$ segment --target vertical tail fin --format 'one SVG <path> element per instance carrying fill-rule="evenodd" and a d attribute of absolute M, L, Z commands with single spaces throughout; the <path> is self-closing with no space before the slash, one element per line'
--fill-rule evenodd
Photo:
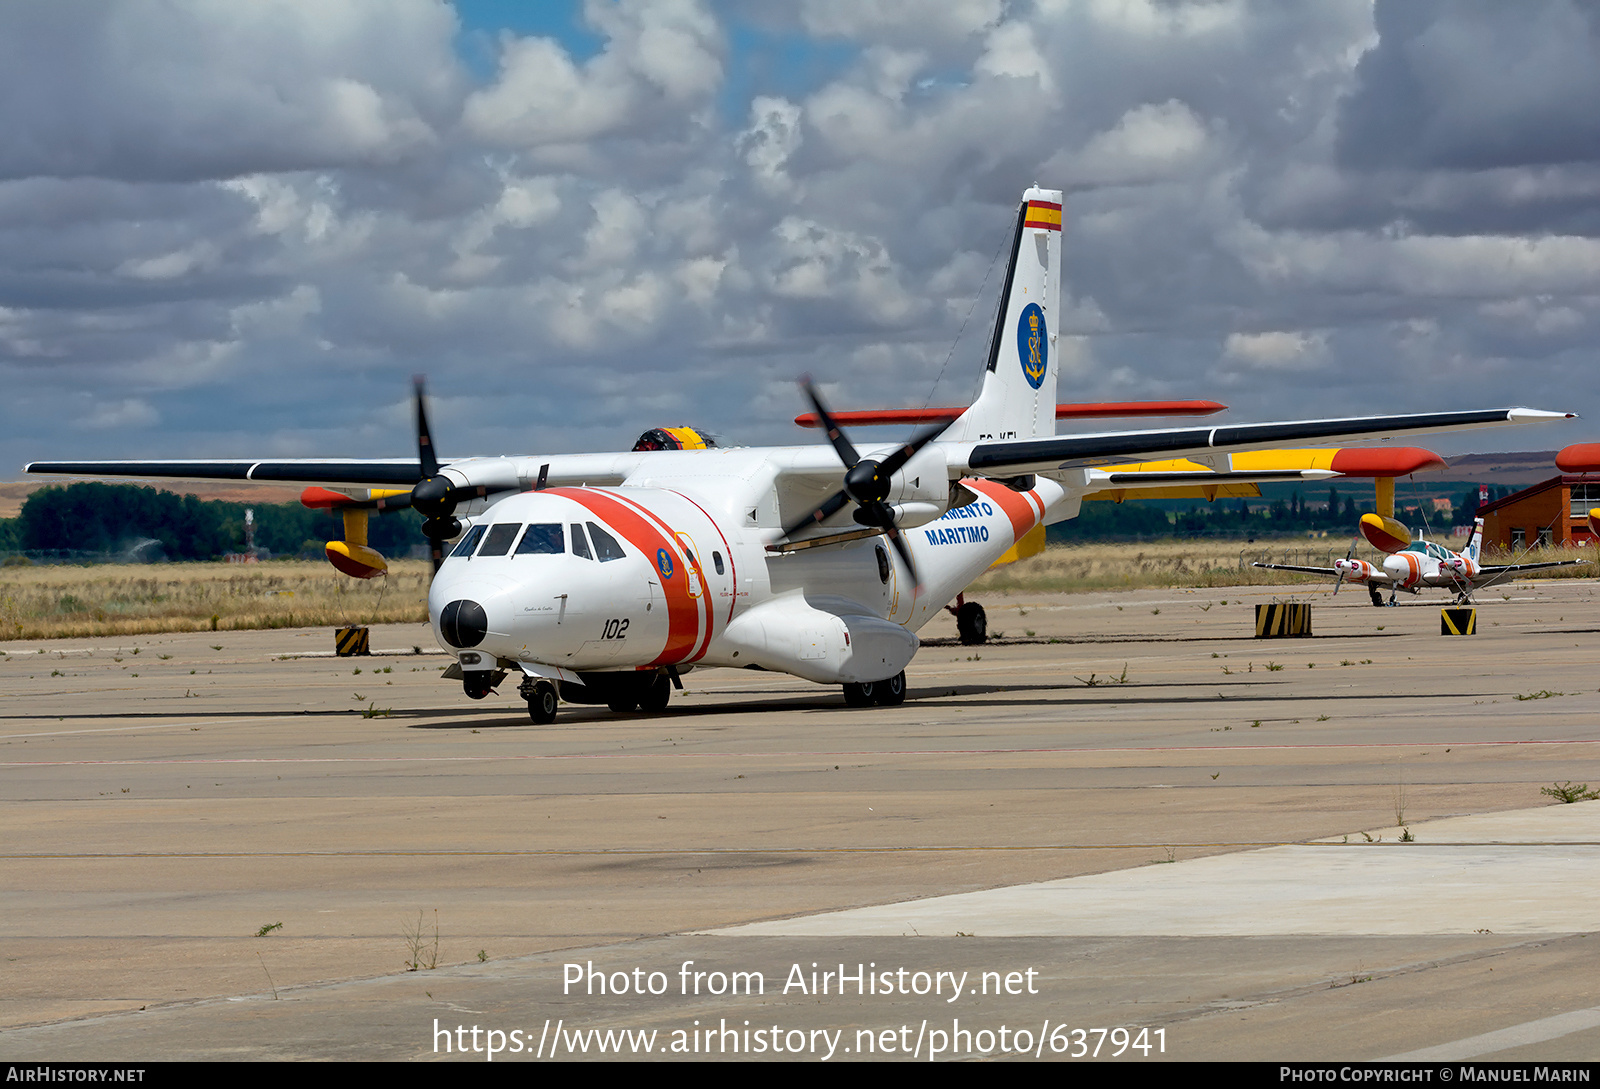
<path fill-rule="evenodd" d="M 946 440 L 969 441 L 1049 436 L 1054 434 L 1058 363 L 1055 326 L 1059 315 L 1060 256 L 1062 223 L 1061 190 L 1028 189 L 1018 210 L 1010 261 L 997 312 L 982 388 L 977 399 L 943 436 Z"/>
<path fill-rule="evenodd" d="M 1479 566 L 1484 524 L 1484 518 L 1477 518 L 1471 536 L 1463 554 L 1467 557 L 1474 566 Z"/>

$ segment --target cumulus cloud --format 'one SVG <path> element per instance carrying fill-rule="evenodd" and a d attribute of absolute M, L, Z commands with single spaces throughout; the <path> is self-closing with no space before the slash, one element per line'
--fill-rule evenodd
<path fill-rule="evenodd" d="M 722 82 L 722 46 L 720 26 L 701 0 L 628 0 L 618 3 L 590 0 L 584 9 L 588 19 L 607 39 L 604 51 L 580 65 L 559 42 L 543 37 L 507 38 L 502 48 L 497 82 L 468 96 L 463 117 L 469 131 L 479 139 L 517 148 L 579 143 L 621 133 L 644 133 L 667 117 L 702 105 Z"/>
<path fill-rule="evenodd" d="M 447 46 L 455 24 L 449 7 L 424 0 L 354 0 L 333 7 L 313 0 L 272 0 L 236 5 L 193 0 L 128 0 L 114 5 L 40 4 L 0 5 L 0 118 L 8 137 L 0 147 L 0 177 L 72 176 L 173 180 L 228 177 L 251 172 L 394 164 L 433 147 L 455 108 L 457 68 Z"/>
<path fill-rule="evenodd" d="M 132 0 L 120 5 L 0 5 L 0 113 L 8 122 L 0 178 L 0 456 L 407 455 L 406 379 L 428 372 L 446 453 L 625 447 L 645 426 L 693 422 L 739 442 L 794 441 L 795 375 L 831 382 L 842 407 L 958 402 L 976 389 L 1018 196 L 1031 183 L 1067 189 L 1060 314 L 1063 399 L 1225 396 L 1239 419 L 1370 411 L 1376 387 L 1396 410 L 1524 402 L 1576 409 L 1600 296 L 1600 165 L 1588 151 L 1596 70 L 1583 6 L 1563 0 L 1497 7 L 1337 0 L 1299 7 L 1232 0 L 888 0 L 716 6 L 701 0 L 589 2 L 582 13 L 595 42 L 494 33 L 491 71 L 475 73 L 457 58 L 453 9 L 430 1 L 226 4 L 187 0 Z M 1395 363 L 1447 380 L 1394 390 Z"/>

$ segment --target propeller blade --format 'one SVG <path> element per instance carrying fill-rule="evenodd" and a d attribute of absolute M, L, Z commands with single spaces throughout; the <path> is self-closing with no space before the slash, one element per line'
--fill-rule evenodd
<path fill-rule="evenodd" d="M 841 490 L 828 498 L 793 524 L 784 528 L 783 536 L 787 538 L 804 529 L 814 525 L 833 515 L 851 501 L 847 493 Z"/>
<path fill-rule="evenodd" d="M 828 439 L 847 468 L 855 466 L 861 458 L 840 427 L 825 407 L 809 375 L 802 378 L 800 384 L 813 406 L 826 431 Z"/>
<path fill-rule="evenodd" d="M 914 584 L 913 596 L 920 594 L 923 588 L 916 566 L 911 556 L 909 549 L 898 530 L 891 524 L 885 531 L 897 553 L 905 564 Z"/>
<path fill-rule="evenodd" d="M 892 454 L 881 463 L 880 470 L 886 475 L 891 475 L 896 472 L 924 446 L 940 436 L 955 421 L 947 420 L 927 427 L 915 436 L 906 444 Z"/>
<path fill-rule="evenodd" d="M 415 412 L 416 416 L 420 474 L 424 481 L 434 477 L 438 473 L 439 467 L 432 441 L 424 403 L 424 377 L 418 374 L 414 379 Z"/>

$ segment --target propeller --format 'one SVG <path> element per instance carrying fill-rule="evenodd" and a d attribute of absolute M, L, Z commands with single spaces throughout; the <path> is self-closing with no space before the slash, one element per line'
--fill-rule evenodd
<path fill-rule="evenodd" d="M 1340 572 L 1335 584 L 1332 596 L 1336 596 L 1348 572 L 1348 567 L 1340 567 Z M 1356 546 L 1353 540 L 1345 558 L 1347 564 L 1352 559 Z"/>
<path fill-rule="evenodd" d="M 493 488 L 483 485 L 459 486 L 441 474 L 431 435 L 424 402 L 424 378 L 419 375 L 414 378 L 414 393 L 420 480 L 411 490 L 380 494 L 365 500 L 347 500 L 337 504 L 340 509 L 367 509 L 385 513 L 412 508 L 424 516 L 422 531 L 429 542 L 434 572 L 438 570 L 444 559 L 444 543 L 461 533 L 461 522 L 453 516 L 458 505 L 501 492 L 519 489 Z M 545 483 L 548 465 L 540 473 L 540 487 Z"/>
<path fill-rule="evenodd" d="M 881 460 L 862 458 L 822 401 L 811 379 L 808 375 L 799 382 L 824 427 L 830 443 L 847 469 L 840 489 L 782 531 L 785 538 L 825 520 L 852 502 L 858 507 L 852 516 L 860 525 L 882 529 L 911 574 L 919 591 L 921 586 L 914 561 L 894 522 L 894 510 L 886 501 L 892 487 L 892 478 L 921 448 L 944 432 L 952 421 L 944 420 L 919 432 L 909 441 Z"/>

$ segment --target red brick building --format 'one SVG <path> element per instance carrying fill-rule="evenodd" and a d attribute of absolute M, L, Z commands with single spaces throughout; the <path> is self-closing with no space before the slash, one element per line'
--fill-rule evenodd
<path fill-rule="evenodd" d="M 1539 545 L 1580 545 L 1594 540 L 1587 521 L 1588 510 L 1600 506 L 1600 472 L 1557 476 L 1480 507 L 1478 513 L 1485 520 L 1484 543 L 1513 551 Z"/>

